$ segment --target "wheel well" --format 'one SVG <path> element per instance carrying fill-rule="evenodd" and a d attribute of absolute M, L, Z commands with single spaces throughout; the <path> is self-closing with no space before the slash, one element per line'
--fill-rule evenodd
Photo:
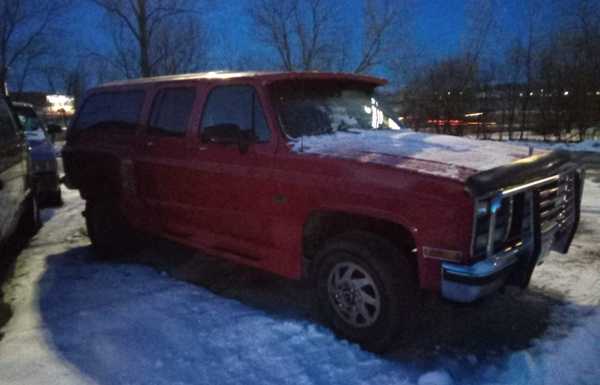
<path fill-rule="evenodd" d="M 362 215 L 331 211 L 322 211 L 311 214 L 304 226 L 303 233 L 303 253 L 305 261 L 305 274 L 310 274 L 310 267 L 315 256 L 325 241 L 339 235 L 352 231 L 361 231 L 371 233 L 379 236 L 389 241 L 400 250 L 404 250 L 416 267 L 416 259 L 412 251 L 416 246 L 414 238 L 408 229 L 402 225 L 394 222 Z"/>

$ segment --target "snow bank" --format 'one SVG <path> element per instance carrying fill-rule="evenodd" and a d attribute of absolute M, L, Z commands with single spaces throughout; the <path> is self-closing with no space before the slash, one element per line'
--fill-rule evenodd
<path fill-rule="evenodd" d="M 586 140 L 581 142 L 573 143 L 558 143 L 538 141 L 515 141 L 507 142 L 515 145 L 526 146 L 531 146 L 535 148 L 542 149 L 552 150 L 557 149 L 562 149 L 571 151 L 584 152 L 595 152 L 600 153 L 600 140 Z"/>
<path fill-rule="evenodd" d="M 600 360 L 600 314 L 596 313 L 592 316 L 582 317 L 579 321 L 580 325 L 569 332 L 568 336 L 561 338 L 559 327 L 551 330 L 556 335 L 550 335 L 530 349 L 513 353 L 499 366 L 499 370 L 494 377 L 499 384 L 587 384 L 591 385 L 597 384 L 600 377 L 600 369 L 597 364 Z M 582 315 L 574 309 L 575 314 Z M 487 381 L 493 381 L 490 377 Z"/>
<path fill-rule="evenodd" d="M 447 372 L 442 370 L 430 372 L 424 374 L 420 376 L 418 380 L 417 385 L 452 385 L 453 381 L 451 377 Z"/>
<path fill-rule="evenodd" d="M 0 372 L 3 384 L 81 384 L 90 383 L 113 384 L 367 384 L 373 380 L 383 384 L 409 384 L 407 366 L 386 361 L 362 350 L 357 346 L 338 340 L 328 329 L 305 320 L 281 318 L 216 295 L 204 289 L 173 280 L 146 267 L 92 263 L 85 248 L 74 253 L 48 257 L 48 268 L 40 277 L 37 296 L 30 312 L 17 314 L 6 329 L 7 335 L 0 345 Z"/>
<path fill-rule="evenodd" d="M 83 207 L 75 192 L 64 191 L 65 207 L 45 213 L 46 225 L 19 258 L 13 280 L 5 286 L 6 297 L 14 308 L 14 316 L 3 330 L 5 337 L 0 343 L 0 384 L 157 384 L 408 384 L 431 385 L 466 384 L 597 384 L 600 377 L 600 336 L 599 291 L 591 280 L 600 270 L 597 253 L 598 215 L 593 213 L 600 206 L 600 186 L 590 183 L 584 194 L 583 228 L 589 230 L 578 237 L 569 259 L 559 259 L 553 252 L 533 278 L 533 289 L 564 292 L 568 305 L 557 305 L 551 327 L 527 349 L 503 352 L 493 359 L 468 354 L 452 355 L 444 352 L 438 359 L 424 363 L 415 358 L 382 357 L 365 352 L 355 345 L 338 339 L 328 329 L 300 316 L 257 308 L 213 293 L 203 288 L 175 280 L 148 267 L 95 261 L 81 230 L 83 223 L 80 213 Z M 591 270 L 590 280 L 578 280 L 576 274 Z"/>
<path fill-rule="evenodd" d="M 337 132 L 333 134 L 314 136 L 307 136 L 293 142 L 293 151 L 298 152 L 335 156 L 343 156 L 353 153 L 375 153 L 417 159 L 427 161 L 445 163 L 459 167 L 480 171 L 503 165 L 528 156 L 529 149 L 498 142 L 482 141 L 452 136 L 427 134 L 408 131 L 394 132 L 361 130 L 353 132 Z"/>
<path fill-rule="evenodd" d="M 581 220 L 577 234 L 573 241 L 569 253 L 565 255 L 552 252 L 550 263 L 545 263 L 537 267 L 534 273 L 532 283 L 535 287 L 545 291 L 553 290 L 562 294 L 570 302 L 583 305 L 600 306 L 600 251 L 598 247 L 600 240 L 600 184 L 594 183 L 588 178 L 585 183 L 581 209 Z"/>

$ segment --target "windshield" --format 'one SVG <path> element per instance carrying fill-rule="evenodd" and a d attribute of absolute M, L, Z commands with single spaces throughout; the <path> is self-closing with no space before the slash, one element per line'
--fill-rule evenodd
<path fill-rule="evenodd" d="M 32 108 L 24 107 L 14 107 L 17 114 L 22 127 L 26 131 L 35 131 L 41 129 L 43 130 L 43 124 L 41 120 L 37 116 L 35 112 Z"/>
<path fill-rule="evenodd" d="M 338 132 L 359 132 L 359 130 L 399 130 L 403 128 L 386 110 L 370 91 L 355 87 L 325 84 L 321 83 L 303 83 L 294 87 L 280 88 L 274 91 L 278 110 L 280 122 L 286 134 L 293 138 L 318 135 L 331 134 Z"/>
<path fill-rule="evenodd" d="M 15 107 L 15 111 L 21 124 L 21 126 L 30 140 L 44 140 L 45 138 L 44 124 L 38 117 L 34 110 L 29 107 L 20 107 Z"/>

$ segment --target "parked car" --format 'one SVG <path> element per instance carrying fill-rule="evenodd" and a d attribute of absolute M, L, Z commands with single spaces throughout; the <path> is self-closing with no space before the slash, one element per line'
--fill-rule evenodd
<path fill-rule="evenodd" d="M 58 206 L 62 205 L 62 198 L 60 186 L 57 160 L 53 142 L 49 138 L 49 134 L 62 130 L 59 126 L 51 125 L 47 127 L 43 120 L 39 118 L 33 106 L 29 103 L 17 102 L 13 102 L 13 107 L 19 119 L 21 126 L 25 133 L 29 145 L 31 149 L 32 167 L 38 196 L 38 200 L 42 205 L 53 206 Z"/>
<path fill-rule="evenodd" d="M 471 302 L 508 284 L 526 287 L 535 265 L 552 249 L 566 254 L 577 227 L 584 171 L 567 152 L 543 152 L 531 155 L 528 148 L 413 132 L 402 127 L 377 100 L 375 89 L 386 81 L 363 75 L 311 73 L 213 73 L 164 77 L 112 83 L 90 90 L 68 131 L 63 155 L 67 184 L 79 190 L 86 203 L 85 215 L 92 244 L 101 256 L 122 252 L 139 233 L 158 235 L 202 251 L 294 279 L 312 278 L 318 307 L 325 321 L 340 335 L 375 351 L 385 348 L 414 312 L 421 291 L 430 291 L 457 302 Z"/>
<path fill-rule="evenodd" d="M 0 257 L 3 253 L 2 250 L 8 240 L 21 225 L 22 230 L 32 235 L 36 231 L 40 223 L 39 211 L 30 168 L 29 152 L 25 137 L 21 134 L 18 120 L 11 107 L 10 102 L 6 97 L 0 96 Z"/>

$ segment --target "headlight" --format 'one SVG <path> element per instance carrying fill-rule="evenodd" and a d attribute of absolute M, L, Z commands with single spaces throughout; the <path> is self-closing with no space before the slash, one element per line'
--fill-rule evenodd
<path fill-rule="evenodd" d="M 488 202 L 486 201 L 477 201 L 475 205 L 475 212 L 477 217 L 480 217 L 486 215 L 488 212 Z"/>
<path fill-rule="evenodd" d="M 507 239 L 510 233 L 512 224 L 513 210 L 514 203 L 512 197 L 503 198 L 498 196 L 489 200 L 475 202 L 475 230 L 473 244 L 473 256 L 478 257 L 486 256 L 487 250 L 487 245 L 489 233 L 490 219 L 492 213 L 496 213 L 495 218 L 493 237 L 493 252 L 495 252 L 501 247 Z"/>

